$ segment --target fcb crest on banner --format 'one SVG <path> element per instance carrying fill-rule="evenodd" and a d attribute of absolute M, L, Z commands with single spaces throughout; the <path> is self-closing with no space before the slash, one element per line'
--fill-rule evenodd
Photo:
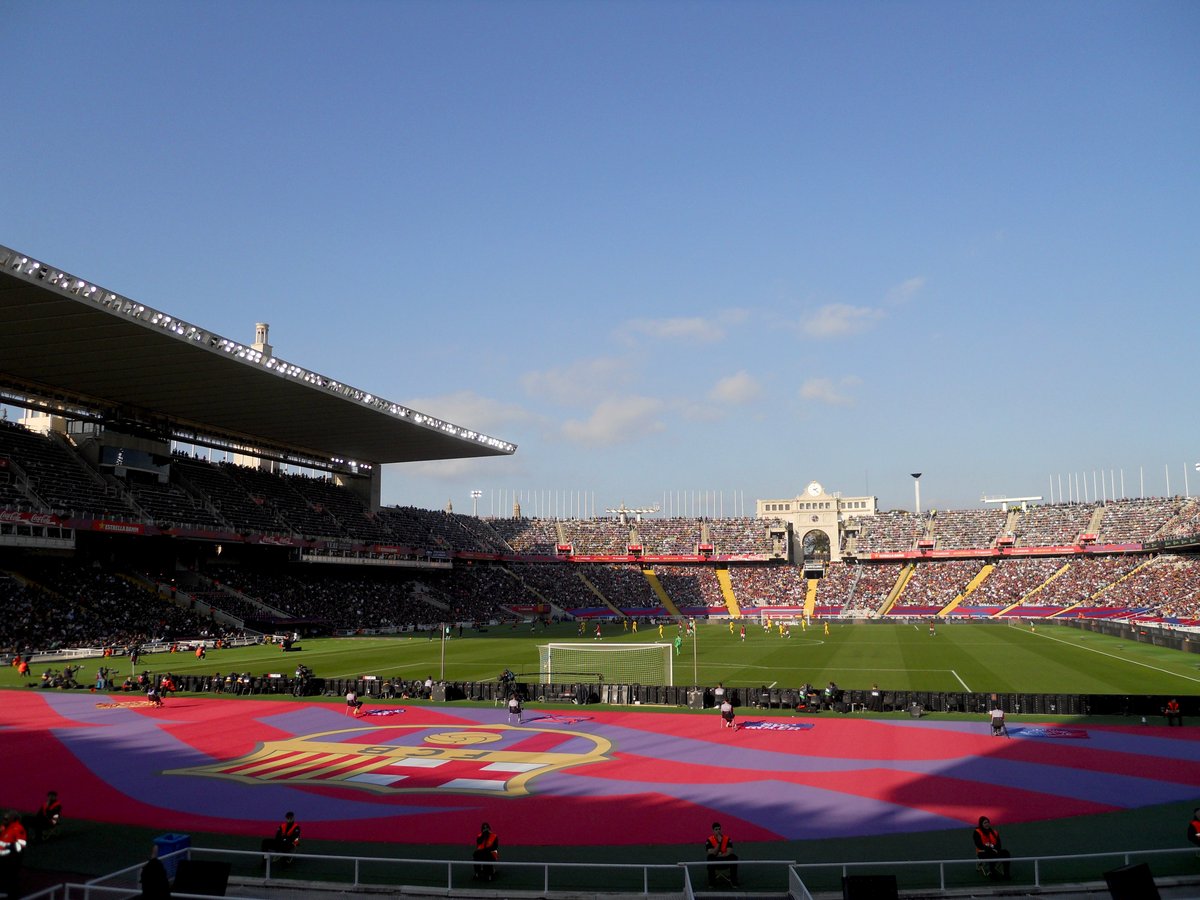
<path fill-rule="evenodd" d="M 547 773 L 609 759 L 610 742 L 598 736 L 578 732 L 503 725 L 380 725 L 332 731 L 264 743 L 245 757 L 202 766 L 170 770 L 163 774 L 224 778 L 247 783 L 354 788 L 380 793 L 460 793 L 495 796 L 528 795 L 530 782 Z"/>

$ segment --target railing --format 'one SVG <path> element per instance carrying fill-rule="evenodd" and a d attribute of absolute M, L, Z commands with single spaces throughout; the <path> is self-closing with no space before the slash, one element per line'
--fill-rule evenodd
<path fill-rule="evenodd" d="M 308 884 L 316 890 L 387 888 L 452 894 L 482 887 L 474 879 L 474 861 L 346 856 L 302 853 L 290 858 L 250 851 L 194 847 L 161 856 L 164 863 L 207 857 L 229 863 L 232 883 L 225 896 L 234 900 L 257 900 L 286 886 Z M 989 881 L 977 871 L 978 861 L 971 857 L 953 859 L 804 863 L 787 860 L 737 860 L 742 891 L 807 900 L 821 893 L 840 894 L 845 875 L 893 875 L 901 891 L 931 896 L 953 890 L 978 888 Z M 706 882 L 705 861 L 656 864 L 575 863 L 500 861 L 486 863 L 496 870 L 502 891 L 546 896 L 577 893 L 638 895 L 659 900 L 692 900 Z M 1011 865 L 1011 879 L 1003 882 L 1004 888 L 1040 889 L 1068 884 L 1102 883 L 1105 870 L 1137 863 L 1152 863 L 1155 878 L 1176 878 L 1187 884 L 1200 884 L 1192 848 L 1105 852 L 1076 855 L 1014 857 L 1005 861 Z M 61 885 L 27 896 L 27 900 L 126 899 L 137 892 L 141 863 L 79 885 Z M 172 897 L 199 896 L 174 891 Z M 495 891 L 496 885 L 487 881 L 485 890 Z"/>
<path fill-rule="evenodd" d="M 1195 865 L 1195 848 L 1173 849 L 1102 852 L 1072 855 L 1014 857 L 1002 860 L 987 860 L 992 865 L 1001 862 L 1010 864 L 1010 878 L 1004 881 L 1005 888 L 1022 887 L 1040 889 L 1055 885 L 1094 882 L 1102 882 L 1105 870 L 1140 862 L 1154 862 L 1155 877 L 1186 877 L 1200 883 L 1200 876 Z M 987 878 L 979 872 L 980 860 L 955 858 L 938 860 L 910 860 L 797 864 L 791 868 L 798 883 L 808 892 L 840 891 L 843 876 L 893 874 L 900 890 L 939 892 L 977 886 Z M 806 896 L 793 890 L 792 897 Z"/>

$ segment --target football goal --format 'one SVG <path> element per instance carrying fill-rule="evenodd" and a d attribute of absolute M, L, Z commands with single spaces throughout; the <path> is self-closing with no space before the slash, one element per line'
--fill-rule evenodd
<path fill-rule="evenodd" d="M 541 683 L 572 681 L 600 682 L 624 684 L 652 684 L 673 685 L 673 646 L 667 643 L 623 644 L 550 643 L 539 646 L 539 667 Z"/>

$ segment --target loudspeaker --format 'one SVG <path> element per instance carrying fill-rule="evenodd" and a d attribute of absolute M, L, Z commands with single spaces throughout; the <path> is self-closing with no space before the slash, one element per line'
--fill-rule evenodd
<path fill-rule="evenodd" d="M 435 683 L 432 687 L 431 700 L 435 702 L 446 702 L 447 698 L 447 689 L 445 683 Z"/>
<path fill-rule="evenodd" d="M 892 875 L 856 875 L 854 876 L 843 876 L 843 900 L 898 900 L 898 889 L 896 877 Z"/>
<path fill-rule="evenodd" d="M 1159 900 L 1160 896 L 1147 863 L 1126 865 L 1103 873 L 1112 900 Z"/>
<path fill-rule="evenodd" d="M 210 896 L 225 896 L 231 866 L 229 862 L 185 859 L 180 861 L 172 890 L 176 894 L 194 894 Z"/>
<path fill-rule="evenodd" d="M 692 709 L 704 709 L 704 692 L 701 690 L 690 690 L 687 695 L 688 707 Z"/>

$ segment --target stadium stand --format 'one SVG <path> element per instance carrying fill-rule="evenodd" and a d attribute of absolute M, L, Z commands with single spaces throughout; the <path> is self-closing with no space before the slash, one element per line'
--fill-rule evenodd
<path fill-rule="evenodd" d="M 905 511 L 889 511 L 880 513 L 875 516 L 855 519 L 859 532 L 857 545 L 860 553 L 908 551 L 914 549 L 918 540 L 924 538 L 927 528 L 927 519 Z"/>
<path fill-rule="evenodd" d="M 730 576 L 735 596 L 743 610 L 752 610 L 759 607 L 776 606 L 803 608 L 806 600 L 807 581 L 799 569 L 791 564 L 774 564 L 730 566 Z"/>

